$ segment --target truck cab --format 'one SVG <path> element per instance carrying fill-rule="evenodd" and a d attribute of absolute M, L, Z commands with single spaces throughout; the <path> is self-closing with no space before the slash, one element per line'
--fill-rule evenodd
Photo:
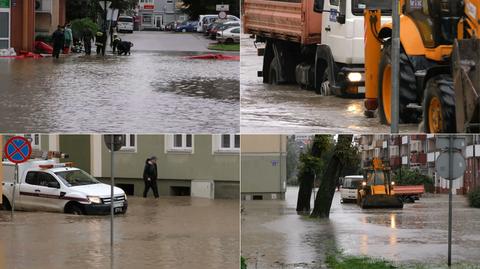
<path fill-rule="evenodd" d="M 110 196 L 111 186 L 100 182 L 92 176 L 79 168 L 73 167 L 73 163 L 59 163 L 53 160 L 32 160 L 18 165 L 18 179 L 16 180 L 16 171 L 15 164 L 7 161 L 3 162 L 4 173 L 3 188 L 3 209 L 10 209 L 14 199 L 15 205 L 15 209 L 26 211 L 39 211 L 60 212 L 74 214 L 110 214 L 110 208 L 111 198 Z M 114 186 L 114 212 L 123 214 L 126 213 L 128 206 L 127 198 L 123 190 Z"/>
<path fill-rule="evenodd" d="M 342 203 L 351 202 L 356 202 L 358 189 L 361 185 L 364 179 L 365 178 L 361 175 L 350 175 L 344 177 L 342 184 L 340 188 L 341 200 Z"/>

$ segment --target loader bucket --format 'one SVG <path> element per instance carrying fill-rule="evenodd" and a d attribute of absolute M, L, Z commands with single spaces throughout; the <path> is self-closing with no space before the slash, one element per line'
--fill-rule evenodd
<path fill-rule="evenodd" d="M 364 197 L 360 204 L 363 209 L 372 208 L 403 208 L 403 202 L 395 196 L 389 195 L 369 195 L 365 197 Z"/>
<path fill-rule="evenodd" d="M 463 40 L 455 40 L 453 50 L 452 57 L 453 75 L 455 91 L 456 126 L 458 133 L 471 132 L 480 132 L 480 39 L 465 39 Z"/>

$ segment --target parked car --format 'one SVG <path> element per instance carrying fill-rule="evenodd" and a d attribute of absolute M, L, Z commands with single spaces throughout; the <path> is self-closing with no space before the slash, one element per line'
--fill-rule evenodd
<path fill-rule="evenodd" d="M 177 26 L 175 30 L 177 32 L 194 32 L 197 30 L 198 22 L 199 21 L 186 21 L 178 25 Z"/>
<path fill-rule="evenodd" d="M 240 26 L 240 23 L 237 21 L 228 21 L 226 22 L 225 22 L 217 24 L 211 28 L 209 32 L 211 40 L 212 39 L 216 39 L 217 32 L 223 31 L 229 28 Z"/>
<path fill-rule="evenodd" d="M 119 16 L 117 22 L 117 31 L 120 32 L 126 32 L 133 33 L 134 29 L 134 18 L 130 16 Z"/>
<path fill-rule="evenodd" d="M 240 43 L 240 27 L 232 27 L 232 28 L 225 29 L 227 30 L 217 32 L 217 41 L 220 43 Z"/>

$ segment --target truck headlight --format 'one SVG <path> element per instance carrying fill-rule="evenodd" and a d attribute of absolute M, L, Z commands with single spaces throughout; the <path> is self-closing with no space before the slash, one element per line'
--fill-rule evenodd
<path fill-rule="evenodd" d="M 351 82 L 358 82 L 362 80 L 362 74 L 358 72 L 353 72 L 348 74 L 348 80 Z"/>
<path fill-rule="evenodd" d="M 88 196 L 88 199 L 90 202 L 91 203 L 99 204 L 102 203 L 101 198 L 96 196 Z"/>
<path fill-rule="evenodd" d="M 366 186 L 366 182 L 364 182 L 366 181 L 362 182 L 362 186 Z"/>
<path fill-rule="evenodd" d="M 395 185 L 395 182 L 393 181 L 392 180 L 391 185 Z"/>

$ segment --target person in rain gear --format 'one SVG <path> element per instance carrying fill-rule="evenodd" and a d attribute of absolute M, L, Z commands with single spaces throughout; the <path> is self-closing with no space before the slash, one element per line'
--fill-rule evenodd
<path fill-rule="evenodd" d="M 96 34 L 95 39 L 95 44 L 97 48 L 98 49 L 96 51 L 98 56 L 100 54 L 105 55 L 105 50 L 106 40 L 107 36 L 105 32 L 100 32 L 99 30 Z"/>
<path fill-rule="evenodd" d="M 92 31 L 88 28 L 85 28 L 83 32 L 82 40 L 84 44 L 85 53 L 86 55 L 90 55 L 91 53 L 91 43 L 94 38 L 93 37 Z"/>
<path fill-rule="evenodd" d="M 115 55 L 117 48 L 118 44 L 122 41 L 120 37 L 119 38 L 117 33 L 115 33 L 113 34 L 112 45 L 113 52 Z"/>
<path fill-rule="evenodd" d="M 72 30 L 70 27 L 72 26 L 69 24 L 68 23 L 65 27 L 64 33 L 65 39 L 64 53 L 67 54 L 70 52 L 71 44 L 72 46 L 73 36 Z"/>
<path fill-rule="evenodd" d="M 62 26 L 58 25 L 57 28 L 57 30 L 52 34 L 53 50 L 52 56 L 57 59 L 59 58 L 60 53 L 64 46 L 65 40 L 65 38 Z"/>
<path fill-rule="evenodd" d="M 156 199 L 157 198 L 159 197 L 157 185 L 157 162 L 156 164 L 157 158 L 154 156 L 151 157 L 146 160 L 143 175 L 144 182 L 145 184 L 145 188 L 143 193 L 143 197 L 146 198 L 149 190 L 151 188 Z"/>

